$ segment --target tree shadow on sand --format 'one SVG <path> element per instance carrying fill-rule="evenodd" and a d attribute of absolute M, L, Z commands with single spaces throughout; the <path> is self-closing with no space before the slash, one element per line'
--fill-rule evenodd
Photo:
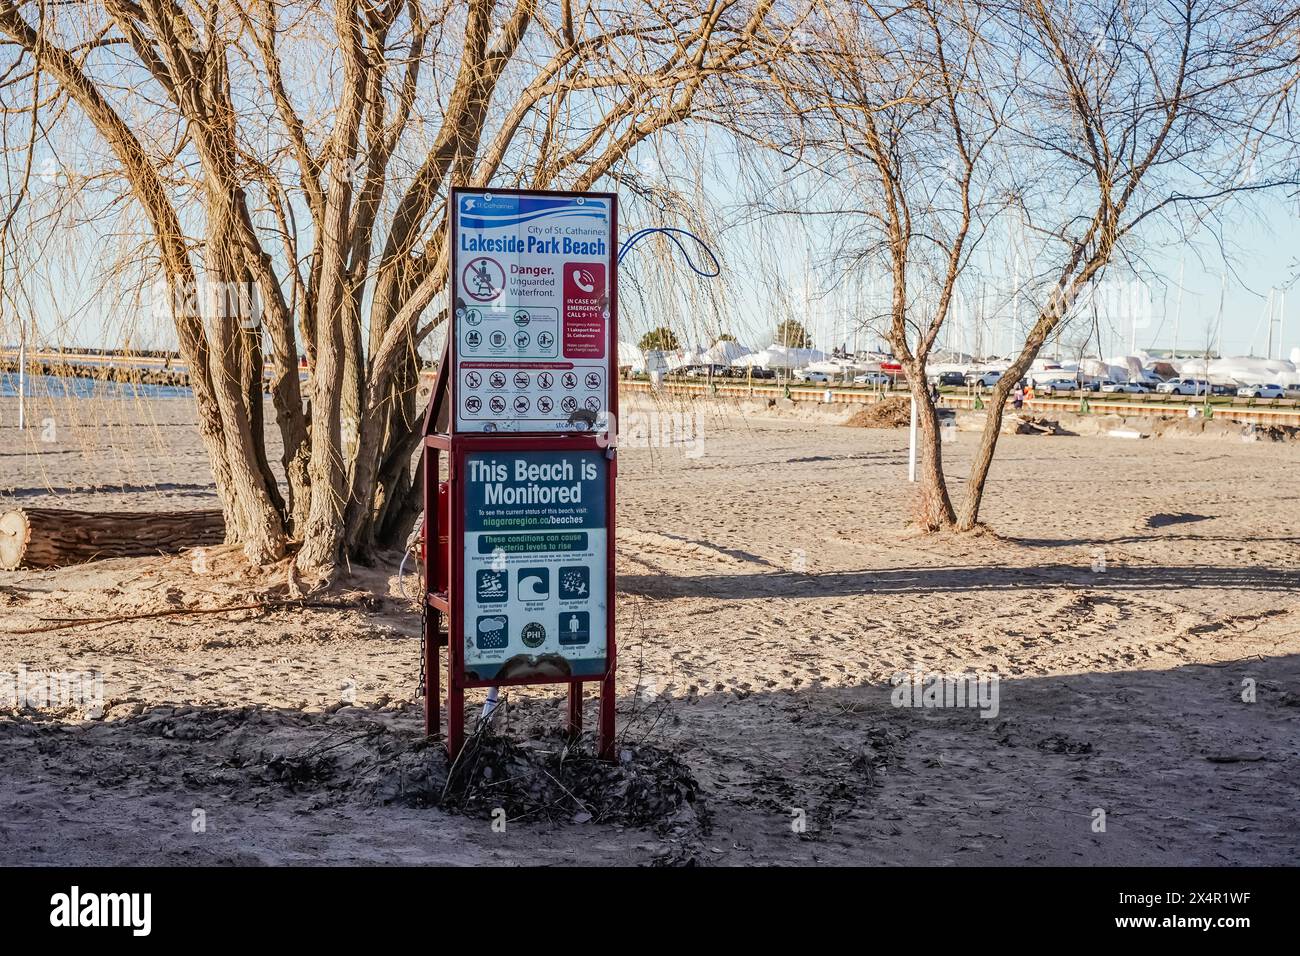
<path fill-rule="evenodd" d="M 618 590 L 631 594 L 658 597 L 709 597 L 724 600 L 760 599 L 768 597 L 809 598 L 863 594 L 917 594 L 947 592 L 1012 590 L 1059 584 L 1082 586 L 1101 591 L 1215 589 L 1300 592 L 1300 570 L 1251 566 L 1110 566 L 1094 572 L 1088 566 L 1057 564 L 1021 568 L 979 565 L 877 569 L 844 572 L 729 574 L 683 576 L 663 574 L 626 574 L 618 576 Z"/>
<path fill-rule="evenodd" d="M 502 836 L 483 823 L 400 797 L 424 768 L 440 762 L 422 734 L 418 707 L 342 707 L 314 713 L 273 707 L 159 706 L 127 718 L 80 724 L 18 716 L 0 720 L 0 772 L 9 783 L 0 807 L 9 839 L 46 845 L 38 862 L 390 862 L 443 859 L 484 862 L 978 864 L 1036 863 L 1277 864 L 1293 861 L 1300 842 L 1300 763 L 1295 744 L 1300 717 L 1300 657 L 1291 655 L 1176 668 L 999 679 L 993 708 L 988 697 L 964 707 L 896 706 L 890 682 L 754 690 L 720 672 L 713 692 L 621 697 L 619 749 L 648 746 L 678 755 L 697 785 L 705 830 L 683 836 L 591 820 L 577 795 L 544 781 L 544 800 L 562 803 L 560 815 L 513 812 Z M 544 697 L 512 704 L 514 715 L 500 729 L 505 738 L 555 749 L 563 711 Z M 190 831 L 194 807 L 206 808 L 215 836 Z M 479 782 L 488 796 L 496 774 Z"/>

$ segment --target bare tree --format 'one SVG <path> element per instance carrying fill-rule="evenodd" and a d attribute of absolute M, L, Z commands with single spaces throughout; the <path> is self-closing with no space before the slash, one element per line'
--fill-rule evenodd
<path fill-rule="evenodd" d="M 798 83 L 808 102 L 800 144 L 842 209 L 836 229 L 839 259 L 849 271 L 878 271 L 887 278 L 888 302 L 882 314 L 863 318 L 885 338 L 904 369 L 918 412 L 921 440 L 919 524 L 931 530 L 954 525 L 955 515 L 944 477 L 937 410 L 928 388 L 926 365 L 944 326 L 961 302 L 960 282 L 987 227 L 1006 204 L 989 167 L 990 149 L 1003 129 L 997 59 L 988 44 L 989 16 L 979 5 L 918 0 L 904 4 L 847 3 L 825 8 Z"/>
<path fill-rule="evenodd" d="M 1275 6 L 1219 0 L 1132 0 L 1121 5 L 1089 0 L 1063 5 L 1034 0 L 818 4 L 814 49 L 789 65 L 800 124 L 786 152 L 822 179 L 831 198 L 820 212 L 837 218 L 851 266 L 879 263 L 889 278 L 882 330 L 903 365 L 919 408 L 923 451 L 920 523 L 927 528 L 975 528 L 998 440 L 1006 401 L 1051 336 L 1077 315 L 1116 256 L 1137 256 L 1149 235 L 1186 236 L 1207 228 L 1222 237 L 1250 198 L 1295 185 L 1295 131 L 1289 107 L 1296 88 L 1296 13 Z M 954 509 L 944 472 L 934 410 L 925 389 L 925 365 L 942 329 L 952 318 L 978 243 L 1016 235 L 998 272 L 1000 311 L 1013 323 L 1026 303 L 1031 311 L 1009 367 L 994 388 L 960 508 Z"/>
<path fill-rule="evenodd" d="M 1161 223 L 1183 233 L 1218 225 L 1247 197 L 1294 185 L 1297 171 L 1276 162 L 1292 156 L 1293 130 L 1279 122 L 1279 107 L 1292 93 L 1294 51 L 1277 42 L 1280 25 L 1267 7 L 1221 0 L 1109 3 L 1085 1 L 1064 6 L 1039 0 L 1022 0 L 1000 19 L 1009 39 L 1019 49 L 1016 136 L 1009 151 L 1033 177 L 1024 176 L 1018 199 L 1037 244 L 1036 259 L 1051 275 L 1019 352 L 994 388 L 978 450 L 975 454 L 956 526 L 964 531 L 976 526 L 1008 396 L 1055 329 L 1075 312 L 1074 303 L 1098 280 L 1123 244 L 1140 243 L 1143 233 Z"/>
<path fill-rule="evenodd" d="M 64 0 L 0 0 L 0 37 L 10 61 L 0 81 L 4 109 L 32 117 L 33 146 L 61 127 L 81 125 L 105 150 L 104 170 L 142 217 L 191 377 L 200 425 L 230 535 L 256 563 L 277 559 L 295 539 L 302 568 L 329 569 L 345 554 L 366 561 L 374 545 L 400 541 L 419 507 L 419 476 L 410 470 L 418 435 L 419 346 L 445 315 L 447 189 L 453 184 L 585 189 L 635 171 L 634 161 L 664 130 L 690 122 L 729 123 L 737 113 L 736 91 L 760 89 L 789 46 L 788 9 L 778 18 L 773 0 L 632 0 L 605 5 L 587 0 L 408 0 L 277 3 L 272 0 Z M 278 474 L 267 458 L 261 391 L 264 349 L 272 356 L 270 391 L 283 451 Z M 199 288 L 237 291 L 235 307 L 195 308 Z M 299 384 L 299 353 L 310 371 L 306 393 Z M 256 298 L 261 315 L 251 323 L 243 304 Z"/>

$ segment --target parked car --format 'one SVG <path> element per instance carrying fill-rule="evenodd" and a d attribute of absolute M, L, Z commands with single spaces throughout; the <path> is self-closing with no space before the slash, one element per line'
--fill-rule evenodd
<path fill-rule="evenodd" d="M 1202 380 L 1189 379 L 1173 379 L 1160 383 L 1156 388 L 1157 393 L 1176 395 L 1200 395 L 1207 394 L 1209 390 L 1208 383 Z"/>
<path fill-rule="evenodd" d="M 1212 384 L 1210 387 L 1210 394 L 1224 396 L 1232 396 L 1236 394 L 1236 387 L 1232 385 L 1222 384 Z"/>
<path fill-rule="evenodd" d="M 1137 382 L 1124 382 L 1104 381 L 1100 383 L 1100 391 L 1111 393 L 1145 394 L 1150 392 L 1150 388 L 1144 384 Z"/>
<path fill-rule="evenodd" d="M 946 386 L 963 386 L 966 382 L 966 377 L 963 373 L 955 371 L 948 371 L 929 377 L 932 383 L 941 387 Z"/>
<path fill-rule="evenodd" d="M 857 385 L 884 386 L 890 385 L 892 381 L 890 377 L 880 372 L 867 372 L 853 377 L 853 383 Z"/>
<path fill-rule="evenodd" d="M 690 366 L 685 371 L 685 376 L 693 378 L 721 377 L 727 375 L 727 367 L 720 365 L 700 365 L 698 366 Z"/>
<path fill-rule="evenodd" d="M 742 373 L 742 377 L 757 379 L 775 379 L 777 375 L 775 370 L 761 366 L 752 366 L 750 367 L 741 369 Z"/>
<path fill-rule="evenodd" d="M 1078 382 L 1073 379 L 1066 379 L 1062 378 L 1034 384 L 1035 392 L 1041 392 L 1048 395 L 1053 395 L 1059 392 L 1071 392 L 1079 388 Z"/>
<path fill-rule="evenodd" d="M 811 383 L 828 383 L 830 380 L 828 373 L 806 369 L 798 369 L 794 371 L 794 377 L 797 381 Z"/>
<path fill-rule="evenodd" d="M 1253 385 L 1240 387 L 1236 391 L 1236 395 L 1240 397 L 1257 398 L 1286 398 L 1287 390 L 1278 384 L 1266 384 L 1264 385 Z"/>
<path fill-rule="evenodd" d="M 964 383 L 968 385 L 992 388 L 1002 376 L 1002 373 L 998 371 L 987 371 L 985 372 L 968 372 L 964 377 Z"/>

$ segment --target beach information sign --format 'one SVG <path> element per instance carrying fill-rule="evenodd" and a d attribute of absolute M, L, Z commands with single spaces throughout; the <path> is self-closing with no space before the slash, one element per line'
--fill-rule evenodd
<path fill-rule="evenodd" d="M 616 340 L 617 308 L 617 206 L 614 194 L 456 189 L 452 191 L 451 255 L 448 260 L 451 320 L 424 422 L 424 546 L 426 587 L 421 671 L 426 731 L 432 736 L 441 732 L 442 667 L 439 649 L 446 646 L 446 748 L 454 760 L 466 743 L 466 691 L 507 686 L 568 684 L 567 730 L 576 740 L 584 722 L 584 687 L 593 683 L 600 689 L 596 743 L 600 757 L 613 760 L 617 713 L 614 548 L 617 451 L 609 441 L 618 395 Z"/>
<path fill-rule="evenodd" d="M 614 195 L 455 189 L 453 195 L 451 268 L 453 432 L 605 432 L 610 409 L 611 373 L 615 372 L 616 270 L 615 266 L 616 204 Z"/>
<path fill-rule="evenodd" d="M 465 677 L 476 681 L 507 680 L 524 677 L 561 680 L 577 677 L 599 679 L 607 669 L 607 487 L 610 463 L 602 450 L 503 451 L 470 451 L 464 460 L 463 607 Z"/>

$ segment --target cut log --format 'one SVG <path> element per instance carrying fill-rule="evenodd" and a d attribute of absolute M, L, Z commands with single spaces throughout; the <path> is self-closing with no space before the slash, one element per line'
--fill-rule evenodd
<path fill-rule="evenodd" d="M 222 543 L 224 539 L 224 522 L 220 510 L 168 512 L 95 512 L 33 508 L 0 512 L 0 569 L 55 567 L 111 557 L 145 556 Z"/>

